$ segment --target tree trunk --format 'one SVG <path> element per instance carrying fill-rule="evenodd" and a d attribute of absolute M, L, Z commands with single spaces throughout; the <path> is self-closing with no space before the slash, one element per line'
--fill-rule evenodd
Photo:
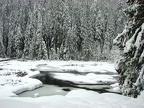
<path fill-rule="evenodd" d="M 5 57 L 6 58 L 5 50 L 4 49 L 4 45 L 2 41 L 2 37 L 0 40 L 0 57 Z"/>

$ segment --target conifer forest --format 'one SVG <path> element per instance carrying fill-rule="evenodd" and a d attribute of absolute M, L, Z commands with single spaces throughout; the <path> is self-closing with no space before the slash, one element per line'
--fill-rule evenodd
<path fill-rule="evenodd" d="M 91 60 L 112 60 L 118 55 L 118 51 L 113 46 L 113 40 L 118 34 L 122 32 L 126 18 L 125 14 L 124 14 L 123 10 L 126 5 L 125 0 L 0 0 L 0 56 L 5 57 L 23 59 L 39 60 L 40 59 L 63 60 L 82 60 L 86 61 Z"/>

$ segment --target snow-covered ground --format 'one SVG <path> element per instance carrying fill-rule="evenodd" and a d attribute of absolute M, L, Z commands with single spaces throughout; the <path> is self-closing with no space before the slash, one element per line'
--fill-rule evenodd
<path fill-rule="evenodd" d="M 31 77 L 40 73 L 39 71 L 43 71 L 60 72 L 58 73 L 54 73 L 56 78 L 64 80 L 68 80 L 78 82 L 84 82 L 92 84 L 94 84 L 100 81 L 114 81 L 116 80 L 109 75 L 100 75 L 92 74 L 97 72 L 102 73 L 106 73 L 110 72 L 112 73 L 116 73 L 116 71 L 114 69 L 114 64 L 110 63 L 102 62 L 92 62 L 72 61 L 50 61 L 46 60 L 34 61 L 28 61 L 12 60 L 8 60 L 10 61 L 6 61 L 0 62 L 0 96 L 9 96 L 9 94 L 13 96 L 14 94 L 18 94 L 24 91 L 31 90 L 32 90 L 41 86 L 42 86 L 42 83 L 38 80 L 30 78 Z M 67 73 L 68 70 L 74 70 L 80 72 L 93 72 L 88 74 L 87 74 L 84 76 Z"/>
<path fill-rule="evenodd" d="M 144 93 L 137 99 L 126 97 L 116 94 L 107 93 L 99 94 L 95 92 L 91 91 L 81 90 L 74 90 L 70 92 L 65 96 L 58 95 L 50 96 L 46 96 L 34 98 L 26 97 L 27 98 L 14 97 L 10 97 L 0 98 L 0 108 L 20 108 L 18 107 L 25 108 L 144 108 L 144 104 L 143 101 L 144 97 Z"/>
<path fill-rule="evenodd" d="M 60 73 L 60 71 L 64 72 L 62 71 L 74 70 L 80 72 L 93 72 L 98 73 L 96 72 L 104 73 L 109 72 L 116 73 L 115 68 L 114 70 L 114 65 L 113 63 L 101 62 L 94 62 L 90 61 L 92 62 L 75 61 L 44 61 L 42 65 L 38 65 L 39 70 L 44 71 L 59 71 Z"/>
<path fill-rule="evenodd" d="M 108 83 L 112 82 L 110 83 L 115 82 L 116 82 L 116 78 L 115 80 L 112 76 L 108 75 L 98 75 L 91 73 L 90 73 L 86 75 L 77 75 L 69 73 L 55 73 L 54 76 L 55 74 L 54 78 L 64 80 L 73 82 L 81 84 L 85 83 L 86 84 L 95 84 L 103 82 L 110 82 Z"/>
<path fill-rule="evenodd" d="M 49 73 L 53 75 L 53 78 L 61 80 L 69 81 L 78 84 L 93 84 L 108 83 L 114 83 L 116 82 L 115 75 L 117 76 L 117 74 L 114 68 L 114 64 L 105 62 L 90 62 L 72 61 L 51 61 L 44 64 L 38 65 L 37 68 L 40 72 L 41 71 L 46 74 L 47 73 Z"/>
<path fill-rule="evenodd" d="M 55 77 L 64 79 L 68 80 L 65 78 L 71 78 L 71 80 L 78 81 L 85 81 L 90 83 L 94 83 L 101 80 L 110 81 L 114 81 L 114 80 L 111 76 L 103 74 L 108 72 L 113 73 L 117 73 L 114 69 L 114 64 L 110 63 L 102 62 L 91 62 L 69 61 L 43 61 L 45 60 L 37 61 L 27 61 L 9 60 L 11 61 L 6 61 L 0 62 L 0 108 L 10 108 L 8 107 L 15 108 L 20 108 L 18 107 L 25 108 L 33 108 L 31 107 L 40 108 L 48 108 L 46 107 L 53 108 L 63 107 L 66 108 L 144 108 L 143 100 L 144 98 L 144 93 L 137 99 L 122 96 L 117 94 L 107 93 L 99 94 L 95 92 L 79 89 L 81 90 L 73 90 L 69 92 L 66 96 L 59 95 L 49 96 L 43 96 L 35 98 L 25 97 L 15 97 L 20 93 L 24 91 L 31 90 L 32 90 L 41 86 L 42 86 L 42 83 L 38 80 L 30 78 L 34 75 L 39 74 L 39 71 L 60 72 L 55 74 Z M 69 75 L 72 73 L 65 73 L 70 70 L 74 70 L 76 71 L 85 73 L 86 72 L 93 72 L 88 74 L 81 78 L 77 75 Z M 116 85 L 112 85 L 112 87 L 115 87 L 115 90 L 118 90 L 118 84 L 114 84 Z M 104 75 L 97 75 L 94 73 L 100 73 Z"/>
<path fill-rule="evenodd" d="M 39 87 L 42 86 L 42 82 L 38 80 L 30 78 L 29 77 L 40 73 L 38 72 L 40 71 L 32 70 L 31 69 L 35 68 L 35 65 L 30 62 L 31 63 L 18 61 L 14 60 L 10 60 L 12 61 L 8 61 L 0 62 L 0 97 L 11 96 L 17 96 L 15 95 L 25 91 L 30 90 L 34 90 L 34 89 Z"/>

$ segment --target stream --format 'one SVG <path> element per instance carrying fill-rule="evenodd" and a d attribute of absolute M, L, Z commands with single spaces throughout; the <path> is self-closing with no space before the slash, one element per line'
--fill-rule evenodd
<path fill-rule="evenodd" d="M 30 91 L 27 91 L 22 93 L 17 96 L 22 97 L 34 97 L 34 94 L 37 93 L 40 95 L 38 96 L 46 96 L 59 95 L 63 95 L 63 96 L 67 94 L 69 90 L 67 91 L 66 92 L 67 88 L 57 87 L 59 86 L 51 85 L 43 84 L 43 86 L 34 90 Z"/>
<path fill-rule="evenodd" d="M 32 91 L 27 91 L 17 95 L 20 97 L 34 97 L 34 94 L 38 93 L 40 97 L 41 96 L 45 96 L 60 95 L 65 95 L 70 91 L 76 89 L 83 89 L 95 91 L 101 93 L 110 92 L 114 93 L 114 92 L 107 90 L 110 89 L 110 85 L 114 83 L 117 83 L 115 82 L 111 82 L 113 83 L 108 82 L 104 83 L 105 82 L 102 82 L 95 84 L 80 83 L 76 83 L 71 81 L 66 80 L 58 79 L 54 77 L 55 75 L 55 73 L 60 73 L 58 72 L 48 72 L 50 71 L 45 72 L 41 71 L 40 74 L 36 75 L 31 78 L 34 78 L 40 80 L 43 84 L 43 86 Z M 78 72 L 74 73 L 73 71 L 70 73 L 75 74 L 79 74 L 84 75 L 88 73 L 82 74 Z"/>

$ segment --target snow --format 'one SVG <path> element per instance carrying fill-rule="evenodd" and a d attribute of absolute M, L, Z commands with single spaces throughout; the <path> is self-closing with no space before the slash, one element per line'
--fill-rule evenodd
<path fill-rule="evenodd" d="M 26 98 L 14 97 L 10 97 L 0 98 L 0 108 L 11 108 L 9 107 L 16 108 L 20 107 L 23 108 L 33 108 L 31 107 L 38 108 L 48 108 L 46 107 L 53 108 L 143 108 L 144 106 L 143 101 L 143 97 L 140 97 L 137 99 L 132 98 L 123 96 L 117 94 L 107 93 L 99 94 L 95 92 L 91 91 L 84 90 L 80 89 L 81 90 L 74 90 L 70 92 L 65 96 L 56 95 L 54 96 L 46 96 L 34 98 Z"/>
<path fill-rule="evenodd" d="M 139 47 L 142 39 L 143 31 L 144 29 L 140 31 L 136 39 L 135 46 L 138 47 Z M 144 25 L 144 24 L 143 23 L 143 25 Z"/>
<path fill-rule="evenodd" d="M 35 93 L 34 95 L 34 99 L 35 98 L 39 97 L 39 93 Z"/>
<path fill-rule="evenodd" d="M 100 73 L 111 72 L 116 73 L 115 68 L 114 70 L 114 65 L 113 63 L 101 62 L 91 62 L 75 61 L 49 61 L 44 65 L 40 65 L 38 66 L 38 70 L 43 71 L 62 71 L 62 72 L 70 70 L 74 70 L 80 72 L 102 72 Z"/>
<path fill-rule="evenodd" d="M 113 41 L 114 44 L 120 44 L 121 40 L 120 42 L 121 38 L 121 36 L 122 38 L 124 34 L 125 35 L 128 31 L 126 25 L 125 28 L 122 33 L 118 34 L 118 35 Z"/>
<path fill-rule="evenodd" d="M 93 66 L 89 64 L 82 66 L 84 65 L 79 66 L 81 65 L 77 66 L 67 66 L 60 68 L 65 70 L 67 69 L 71 70 L 69 69 L 73 70 L 72 69 L 76 70 L 80 72 L 102 72 L 100 73 L 104 72 L 102 73 L 107 72 L 117 72 L 113 69 L 115 68 L 111 68 L 112 66 L 112 64 L 104 63 L 97 63 L 96 66 Z M 105 65 L 105 69 L 104 67 Z"/>
<path fill-rule="evenodd" d="M 95 84 L 101 82 L 116 82 L 116 78 L 115 80 L 112 76 L 108 75 L 98 75 L 91 73 L 90 73 L 86 75 L 77 75 L 69 73 L 54 73 L 55 77 L 54 75 L 54 78 L 59 79 L 65 80 L 77 83 L 81 83 L 79 82 L 84 83 Z"/>
<path fill-rule="evenodd" d="M 115 80 L 112 75 L 104 75 L 107 74 L 116 74 L 116 72 L 114 68 L 114 64 L 113 63 L 101 62 L 92 62 L 74 61 L 48 61 L 47 64 L 42 65 L 38 65 L 37 68 L 39 71 L 43 71 L 45 73 L 51 73 L 54 77 L 54 78 L 58 79 L 72 82 L 80 84 L 81 83 L 85 83 L 90 84 L 88 83 L 95 84 L 104 82 L 107 83 L 111 83 L 116 82 L 116 78 Z M 80 75 L 82 74 L 87 74 L 85 75 Z M 68 71 L 70 72 L 72 73 L 68 73 Z M 80 74 L 77 74 L 78 73 Z"/>
<path fill-rule="evenodd" d="M 142 85 L 143 89 L 144 88 L 144 84 L 143 86 L 144 80 L 144 67 L 142 67 L 141 72 L 140 70 L 139 76 L 136 81 L 134 85 L 136 86 L 141 85 Z"/>
<path fill-rule="evenodd" d="M 144 56 L 144 51 L 143 51 L 139 59 L 139 63 L 143 62 Z"/>
<path fill-rule="evenodd" d="M 18 94 L 25 91 L 30 90 L 32 90 L 41 86 L 42 86 L 42 82 L 38 80 L 29 78 L 19 78 L 22 80 L 18 83 L 18 82 L 14 84 L 16 85 L 9 83 L 11 84 L 6 84 L 2 86 L 0 86 L 0 97 L 11 96 L 17 96 L 13 94 Z M 17 81 L 16 77 L 15 80 L 16 81 Z"/>
<path fill-rule="evenodd" d="M 144 104 L 143 102 L 144 96 L 144 92 L 142 92 L 140 96 L 136 99 L 116 94 L 110 93 L 104 93 L 100 94 L 96 92 L 80 89 L 70 91 L 67 95 L 64 96 L 60 95 L 46 96 L 42 96 L 41 97 L 39 93 L 34 93 L 34 97 L 19 97 L 15 94 L 18 94 L 24 91 L 31 90 L 32 90 L 41 86 L 42 86 L 42 83 L 38 80 L 30 78 L 34 75 L 39 74 L 39 70 L 48 70 L 53 72 L 56 71 L 55 76 L 55 77 L 60 78 L 67 80 L 68 79 L 77 82 L 85 82 L 94 83 L 100 81 L 116 81 L 111 77 L 113 76 L 102 74 L 107 72 L 117 73 L 114 69 L 114 65 L 112 63 L 100 62 L 89 62 L 67 61 L 24 61 L 10 60 L 12 61 L 8 61 L 0 62 L 0 108 L 20 108 L 18 107 L 25 108 L 48 108 L 46 107 L 53 108 L 144 108 Z M 93 72 L 91 73 L 86 74 L 83 76 L 78 75 L 74 74 L 68 73 L 65 72 L 69 70 L 75 70 L 81 72 Z M 24 76 L 17 76 L 16 72 L 25 72 L 28 73 Z M 117 85 L 119 84 L 113 84 L 115 85 L 111 85 L 113 89 L 117 90 L 119 86 Z M 97 74 L 97 72 L 100 72 L 101 74 Z M 57 72 L 59 71 L 60 73 Z"/>
<path fill-rule="evenodd" d="M 40 71 L 38 70 L 43 71 L 63 71 L 72 70 L 76 70 L 80 72 L 111 72 L 116 73 L 115 69 L 113 68 L 114 64 L 113 63 L 101 62 L 91 62 L 75 61 L 51 61 L 47 60 L 33 61 L 22 61 L 13 60 L 9 61 L 3 62 L 3 65 L 5 62 L 5 65 L 1 67 L 4 69 L 19 70 L 21 70 L 26 71 L 31 73 L 30 69 L 34 69 Z M 1 66 L 1 62 L 0 64 Z"/>
<path fill-rule="evenodd" d="M 98 72 L 101 73 L 107 73 L 111 72 L 112 73 L 116 73 L 116 71 L 114 69 L 114 65 L 113 63 L 101 62 L 93 62 L 73 61 L 51 61 L 47 60 L 33 61 L 28 61 L 12 60 L 8 60 L 10 61 L 6 61 L 0 62 L 0 95 L 1 97 L 8 96 L 17 96 L 14 94 L 18 94 L 20 93 L 28 90 L 32 90 L 41 86 L 42 86 L 42 83 L 38 80 L 30 78 L 31 77 L 40 73 L 39 71 L 43 70 L 44 71 L 50 71 L 54 72 L 55 71 L 60 73 L 54 73 L 55 77 L 59 79 L 65 80 L 69 80 L 73 82 L 81 82 L 93 84 L 98 83 L 103 81 L 108 82 L 112 82 L 116 81 L 112 76 L 103 74 L 104 75 L 95 74 L 93 74 Z M 69 73 L 66 72 L 70 70 L 75 70 L 79 72 L 92 72 L 85 75 L 77 75 Z M 17 76 L 17 74 L 18 72 L 22 73 L 26 73 L 25 74 L 24 76 Z"/>
<path fill-rule="evenodd" d="M 4 58 L 0 58 L 0 60 L 4 60 Z"/>
<path fill-rule="evenodd" d="M 112 89 L 111 90 L 116 92 L 120 91 L 119 92 L 121 91 L 118 83 L 114 83 L 116 84 L 112 84 L 111 87 Z"/>
<path fill-rule="evenodd" d="M 18 95 L 20 97 L 34 97 L 34 96 L 37 92 L 39 95 L 39 97 L 44 96 L 61 95 L 65 95 L 64 96 L 70 91 L 66 91 L 63 89 L 67 89 L 72 90 L 76 88 L 68 87 L 61 87 L 54 85 L 43 84 L 43 86 L 34 90 L 30 91 L 24 92 Z"/>
<path fill-rule="evenodd" d="M 139 28 L 138 28 L 135 33 L 126 43 L 126 48 L 125 46 L 124 51 L 126 53 L 130 51 L 128 50 L 132 50 L 130 49 L 134 48 L 134 41 L 137 34 L 139 30 Z"/>
<path fill-rule="evenodd" d="M 129 50 L 131 50 L 133 48 L 136 47 L 137 49 L 140 45 L 142 39 L 141 39 L 143 34 L 143 30 L 144 30 L 144 22 L 141 27 L 136 30 L 135 34 L 126 42 L 126 45 L 124 49 L 124 53 L 126 53 L 129 52 Z M 136 39 L 136 42 L 135 39 Z M 142 30 L 141 29 L 142 29 Z M 140 30 L 141 30 L 141 31 Z M 140 32 L 139 32 L 140 31 Z"/>
<path fill-rule="evenodd" d="M 30 62 L 24 62 L 15 60 L 12 60 L 8 61 L 0 62 L 0 69 L 1 67 L 0 74 L 0 97 L 14 96 L 18 96 L 15 94 L 18 94 L 25 91 L 30 90 L 32 90 L 41 86 L 42 86 L 42 82 L 38 80 L 30 78 L 28 78 L 34 75 L 39 74 L 39 71 L 34 71 L 30 70 L 36 68 L 35 64 Z M 26 76 L 21 77 L 20 75 L 18 78 L 17 73 L 17 72 L 21 72 L 21 73 L 25 72 L 26 74 Z"/>
<path fill-rule="evenodd" d="M 113 68 L 114 64 L 113 63 L 101 62 L 91 62 L 75 61 L 49 61 L 45 60 L 35 61 L 20 61 L 12 60 L 8 62 L 5 62 L 5 66 L 1 67 L 4 69 L 20 70 L 29 71 L 29 69 L 37 69 L 39 71 L 63 71 L 72 70 L 76 70 L 80 72 L 112 72 L 116 73 L 115 69 Z"/>

